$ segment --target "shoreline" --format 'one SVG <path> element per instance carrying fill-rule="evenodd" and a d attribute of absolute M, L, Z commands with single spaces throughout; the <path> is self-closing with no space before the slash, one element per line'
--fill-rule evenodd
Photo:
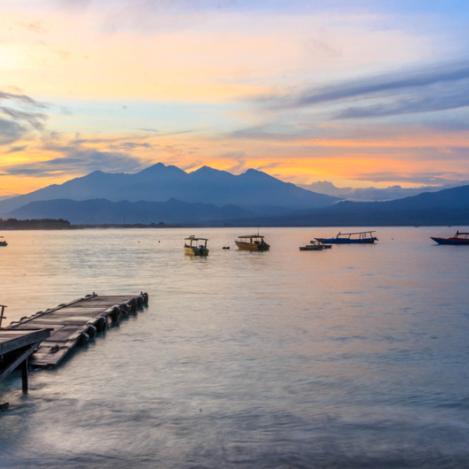
<path fill-rule="evenodd" d="M 126 224 L 124 225 L 108 224 L 100 225 L 71 225 L 67 227 L 34 226 L 2 227 L 0 224 L 0 231 L 69 231 L 93 229 L 96 230 L 122 229 L 183 229 L 197 228 L 200 229 L 225 228 L 250 228 L 254 229 L 289 228 L 362 228 L 366 227 L 381 228 L 423 228 L 442 227 L 451 228 L 469 226 L 464 224 L 454 224 L 450 225 L 442 223 L 442 224 L 417 225 L 395 224 L 321 224 L 309 225 L 272 225 L 250 224 L 217 225 L 215 224 L 191 224 L 169 225 L 145 225 L 141 224 L 131 225 Z"/>

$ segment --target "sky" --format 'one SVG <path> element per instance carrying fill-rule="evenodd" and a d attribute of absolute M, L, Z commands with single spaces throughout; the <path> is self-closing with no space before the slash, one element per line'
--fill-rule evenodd
<path fill-rule="evenodd" d="M 324 179 L 343 187 L 443 185 L 469 179 L 469 1 L 453 0 L 258 0 L 0 0 L 0 196 L 24 193 L 95 171 L 134 172 L 157 162 L 176 165 L 188 171 L 206 165 L 237 173 L 253 168 L 301 185 Z"/>

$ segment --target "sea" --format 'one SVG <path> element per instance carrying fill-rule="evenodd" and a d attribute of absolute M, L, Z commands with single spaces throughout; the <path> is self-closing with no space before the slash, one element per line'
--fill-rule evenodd
<path fill-rule="evenodd" d="M 0 413 L 0 468 L 122 467 L 165 468 L 349 468 L 469 467 L 469 247 L 437 246 L 429 237 L 453 235 L 457 227 L 377 227 L 377 245 L 346 245 L 319 252 L 300 252 L 298 248 L 315 236 L 336 235 L 337 228 L 262 228 L 272 250 L 264 253 L 238 252 L 233 239 L 255 230 L 243 228 L 183 229 L 93 229 L 66 231 L 5 231 L 8 247 L 0 249 L 0 304 L 7 304 L 5 325 L 15 319 L 91 293 L 122 294 L 150 293 L 149 308 L 79 350 L 58 370 L 32 372 L 29 395 L 21 396 L 19 376 L 9 379 L 0 390 L 0 401 L 9 401 L 9 409 Z M 191 234 L 209 238 L 210 255 L 205 259 L 183 255 L 184 237 Z"/>

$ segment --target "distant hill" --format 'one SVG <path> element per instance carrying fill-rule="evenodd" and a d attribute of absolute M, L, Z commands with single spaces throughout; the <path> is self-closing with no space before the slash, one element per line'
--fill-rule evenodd
<path fill-rule="evenodd" d="M 258 226 L 361 226 L 424 225 L 469 225 L 469 185 L 429 193 L 424 193 L 414 196 L 386 202 L 356 202 L 344 201 L 329 207 L 305 211 L 298 211 L 285 216 L 264 217 L 255 221 Z M 245 225 L 251 224 L 250 220 L 236 220 L 234 224 Z"/>
<path fill-rule="evenodd" d="M 340 198 L 344 200 L 369 202 L 394 200 L 420 194 L 426 192 L 433 192 L 452 187 L 456 187 L 456 185 L 442 187 L 432 186 L 427 186 L 412 188 L 408 188 L 396 185 L 383 188 L 373 187 L 358 188 L 346 187 L 338 187 L 328 181 L 318 181 L 311 184 L 301 186 L 304 188 L 311 191 Z M 459 185 L 467 184 L 462 182 Z"/>
<path fill-rule="evenodd" d="M 193 172 L 188 173 L 174 166 L 168 166 L 158 163 L 140 172 L 133 174 L 114 174 L 97 171 L 82 177 L 73 179 L 60 185 L 52 185 L 28 194 L 0 201 L 0 215 L 5 215 L 31 202 L 59 199 L 81 201 L 93 199 L 105 199 L 116 202 L 127 200 L 131 202 L 143 201 L 160 202 L 176 199 L 182 202 L 211 204 L 219 206 L 234 205 L 247 209 L 261 209 L 265 213 L 281 213 L 285 210 L 315 208 L 331 205 L 340 199 L 321 194 L 317 194 L 289 183 L 284 182 L 260 171 L 251 169 L 240 175 L 234 175 L 225 171 L 221 171 L 205 166 Z"/>
<path fill-rule="evenodd" d="M 254 216 L 251 212 L 235 206 L 229 205 L 218 207 L 214 205 L 197 203 L 192 204 L 172 199 L 165 202 L 150 202 L 146 201 L 132 202 L 127 201 L 115 202 L 103 199 L 94 199 L 83 201 L 76 201 L 64 199 L 32 202 L 12 212 L 11 216 L 22 219 L 37 218 L 66 218 L 73 224 L 149 224 L 156 223 L 175 224 L 179 223 L 190 224 L 216 223 L 227 220 Z"/>

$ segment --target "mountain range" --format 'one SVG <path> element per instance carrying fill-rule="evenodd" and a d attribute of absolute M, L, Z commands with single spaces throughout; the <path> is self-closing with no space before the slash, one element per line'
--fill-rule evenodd
<path fill-rule="evenodd" d="M 359 225 L 363 226 L 380 225 L 469 224 L 469 185 L 420 194 L 384 202 L 367 202 L 345 201 L 338 198 L 313 192 L 282 181 L 252 168 L 239 176 L 205 166 L 194 172 L 186 172 L 174 166 L 166 166 L 160 163 L 134 174 L 94 172 L 82 177 L 73 179 L 62 184 L 49 186 L 34 192 L 0 201 L 0 216 L 24 219 L 52 218 L 69 220 L 73 224 L 143 224 L 161 223 L 170 224 L 278 226 Z"/>
<path fill-rule="evenodd" d="M 442 190 L 435 192 L 430 192 L 391 201 L 379 202 L 364 202 L 342 201 L 328 207 L 296 212 L 281 216 L 267 216 L 255 221 L 258 226 L 387 226 L 400 225 L 404 226 L 423 225 L 469 225 L 469 185 Z M 239 220 L 236 224 L 242 225 L 249 224 L 249 220 Z"/>
<path fill-rule="evenodd" d="M 59 185 L 51 185 L 26 195 L 16 196 L 0 202 L 0 215 L 4 216 L 17 209 L 31 202 L 61 199 L 80 201 L 95 199 L 104 199 L 115 202 L 125 201 L 134 202 L 142 201 L 163 202 L 173 199 L 188 203 L 214 204 L 218 206 L 233 205 L 263 213 L 275 214 L 286 210 L 322 207 L 335 203 L 338 198 L 312 192 L 289 183 L 281 181 L 263 172 L 251 169 L 240 175 L 236 175 L 205 166 L 193 172 L 188 173 L 174 166 L 169 166 L 159 163 L 134 174 L 116 173 L 108 173 L 96 171 L 83 177 L 76 178 Z"/>

